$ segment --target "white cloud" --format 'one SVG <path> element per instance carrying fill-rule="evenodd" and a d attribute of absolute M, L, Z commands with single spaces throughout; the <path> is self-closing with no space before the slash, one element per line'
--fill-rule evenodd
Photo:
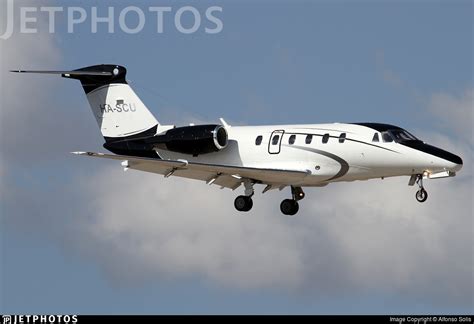
<path fill-rule="evenodd" d="M 430 99 L 429 108 L 430 112 L 438 119 L 443 127 L 451 129 L 459 136 L 473 143 L 473 135 L 472 131 L 474 126 L 474 117 L 473 113 L 474 109 L 474 87 L 466 90 L 460 95 L 455 95 L 444 92 L 439 92 L 432 95 Z"/>
<path fill-rule="evenodd" d="M 70 151 L 75 149 L 74 145 L 90 145 L 100 134 L 94 122 L 80 84 L 76 81 L 68 81 L 56 76 L 27 74 L 17 74 L 8 72 L 15 69 L 60 70 L 77 67 L 64 67 L 62 63 L 62 54 L 57 45 L 57 35 L 48 33 L 48 22 L 45 15 L 38 15 L 37 29 L 39 33 L 31 34 L 22 34 L 17 27 L 12 37 L 6 40 L 0 40 L 0 107 L 0 147 L 2 164 L 4 168 L 14 167 L 30 167 L 43 163 L 49 164 L 54 160 L 61 159 L 69 155 Z M 15 6 L 31 7 L 47 6 L 50 1 L 14 1 Z M 5 3 L 1 2 L 0 7 L 0 21 L 5 21 L 6 10 L 1 10 Z M 68 97 L 69 84 L 75 96 Z M 14 23 L 19 24 L 19 20 L 17 16 Z M 18 14 L 18 8 L 14 11 Z"/>
<path fill-rule="evenodd" d="M 389 86 L 395 90 L 400 91 L 407 97 L 410 98 L 419 104 L 424 105 L 426 100 L 426 97 L 416 86 L 412 85 L 410 81 L 405 79 L 401 77 L 401 75 L 388 64 L 386 59 L 386 55 L 384 50 L 378 49 L 375 54 L 375 63 L 376 71 L 380 78 Z"/>
<path fill-rule="evenodd" d="M 9 70 L 34 68 L 39 69 L 56 69 L 61 57 L 55 45 L 54 38 L 51 34 L 42 32 L 43 28 L 38 28 L 39 32 L 34 34 L 20 34 L 17 27 L 12 37 L 7 40 L 0 40 L 0 78 L 1 82 L 0 93 L 1 108 L 0 113 L 0 146 L 2 153 L 1 159 L 5 165 L 13 161 L 17 162 L 30 160 L 32 154 L 39 158 L 41 150 L 46 150 L 50 134 L 54 134 L 58 142 L 61 137 L 57 136 L 63 128 L 58 117 L 62 108 L 57 101 L 51 99 L 56 84 L 54 78 L 49 82 L 44 82 L 44 77 L 25 75 L 11 74 Z M 0 13 L 0 21 L 6 22 L 7 18 L 5 8 L 6 2 L 2 2 Z M 38 138 L 39 134 L 44 135 L 41 145 L 33 145 L 32 138 Z M 27 6 L 35 3 L 35 1 L 22 1 L 21 6 Z M 38 20 L 38 26 L 45 26 L 45 21 Z M 16 8 L 20 6 L 20 2 L 14 2 Z M 19 24 L 19 19 L 15 19 L 15 24 Z"/>
<path fill-rule="evenodd" d="M 132 172 L 123 173 L 119 167 L 103 169 L 93 183 L 85 184 L 83 190 L 100 199 L 95 199 L 92 207 L 95 212 L 94 222 L 89 226 L 89 233 L 95 242 L 115 247 L 130 259 L 137 267 L 171 276 L 188 276 L 199 274 L 212 280 L 236 287 L 270 287 L 276 283 L 280 286 L 296 285 L 300 283 L 303 269 L 298 240 L 294 241 L 292 233 L 288 231 L 287 220 L 278 215 L 270 216 L 272 211 L 267 204 L 258 202 L 255 214 L 239 214 L 233 210 L 233 194 L 213 188 L 206 188 L 205 184 L 178 179 L 164 180 L 161 176 Z"/>

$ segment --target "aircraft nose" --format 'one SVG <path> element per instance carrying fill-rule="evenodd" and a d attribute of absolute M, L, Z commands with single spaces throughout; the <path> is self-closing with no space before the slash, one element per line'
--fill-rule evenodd
<path fill-rule="evenodd" d="M 460 170 L 461 170 L 462 166 L 463 166 L 463 162 L 461 158 L 461 157 L 458 156 L 453 154 L 453 155 L 457 157 L 457 159 L 456 166 L 454 168 L 456 172 Z"/>
<path fill-rule="evenodd" d="M 458 171 L 462 168 L 463 164 L 461 157 L 449 152 L 434 146 L 424 143 L 420 141 L 409 141 L 402 143 L 402 144 L 412 148 L 437 157 L 442 159 L 448 162 L 450 168 L 454 169 L 454 171 Z"/>

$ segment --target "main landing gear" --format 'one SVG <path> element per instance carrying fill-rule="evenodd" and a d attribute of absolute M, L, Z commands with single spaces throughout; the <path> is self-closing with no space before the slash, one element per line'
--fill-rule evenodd
<path fill-rule="evenodd" d="M 247 212 L 251 210 L 253 206 L 253 201 L 251 197 L 254 195 L 253 183 L 249 181 L 245 181 L 244 183 L 245 191 L 245 195 L 238 196 L 235 200 L 234 203 L 235 208 L 239 211 L 243 212 Z"/>
<path fill-rule="evenodd" d="M 292 199 L 286 199 L 282 201 L 280 205 L 280 209 L 283 214 L 292 216 L 296 214 L 299 210 L 299 206 L 298 201 L 304 198 L 306 196 L 305 195 L 301 187 L 293 187 L 292 185 L 291 189 L 292 195 Z"/>
<path fill-rule="evenodd" d="M 237 197 L 234 202 L 234 205 L 237 210 L 242 212 L 246 212 L 250 211 L 253 206 L 253 202 L 252 198 L 248 196 L 241 195 Z"/>
<path fill-rule="evenodd" d="M 416 192 L 416 200 L 421 203 L 426 201 L 428 197 L 428 194 L 426 190 L 424 189 L 423 184 L 423 175 L 417 175 L 416 182 L 420 189 Z"/>
<path fill-rule="evenodd" d="M 301 187 L 295 187 L 291 186 L 292 199 L 286 199 L 282 201 L 280 205 L 280 209 L 283 214 L 292 216 L 296 214 L 299 210 L 299 206 L 298 201 L 304 198 L 305 194 Z M 234 205 L 237 210 L 243 212 L 247 212 L 251 210 L 253 206 L 253 202 L 252 197 L 254 194 L 253 183 L 249 181 L 245 181 L 244 184 L 245 190 L 245 194 L 237 197 L 234 202 Z"/>

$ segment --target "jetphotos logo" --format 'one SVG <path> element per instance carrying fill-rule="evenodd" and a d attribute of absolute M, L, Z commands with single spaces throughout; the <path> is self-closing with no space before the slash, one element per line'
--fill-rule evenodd
<path fill-rule="evenodd" d="M 193 34 L 197 32 L 203 32 L 207 34 L 217 34 L 222 32 L 224 26 L 222 18 L 223 7 L 213 6 L 198 9 L 192 6 L 173 7 L 169 6 L 152 6 L 145 8 L 135 6 L 119 7 L 86 7 L 72 6 L 68 7 L 54 6 L 21 6 L 21 0 L 17 3 L 13 0 L 1 0 L 0 9 L 6 16 L 5 22 L 0 22 L 0 39 L 8 39 L 16 32 L 24 34 L 37 34 L 40 29 L 39 21 L 43 27 L 46 20 L 47 31 L 51 34 L 55 34 L 58 30 L 72 34 L 79 30 L 88 30 L 93 34 L 100 32 L 113 33 L 138 34 L 146 28 L 153 28 L 157 34 L 162 34 L 173 30 L 183 34 Z"/>
<path fill-rule="evenodd" d="M 2 315 L 2 322 L 0 323 L 7 324 L 34 324 L 45 323 L 66 324 L 74 324 L 78 322 L 78 315 Z"/>

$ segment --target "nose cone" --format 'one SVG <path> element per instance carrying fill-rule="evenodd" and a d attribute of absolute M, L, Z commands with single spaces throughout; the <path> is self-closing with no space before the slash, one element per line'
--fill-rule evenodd
<path fill-rule="evenodd" d="M 462 169 L 463 163 L 462 158 L 458 156 L 453 154 L 453 157 L 454 155 L 457 159 L 457 162 L 453 162 L 456 164 L 454 168 L 454 172 L 455 170 L 456 172 Z"/>
<path fill-rule="evenodd" d="M 453 171 L 459 171 L 462 167 L 463 163 L 462 158 L 454 154 L 431 145 L 424 143 L 420 141 L 406 141 L 401 144 L 423 152 L 437 157 L 446 161 L 448 168 L 453 169 Z"/>

